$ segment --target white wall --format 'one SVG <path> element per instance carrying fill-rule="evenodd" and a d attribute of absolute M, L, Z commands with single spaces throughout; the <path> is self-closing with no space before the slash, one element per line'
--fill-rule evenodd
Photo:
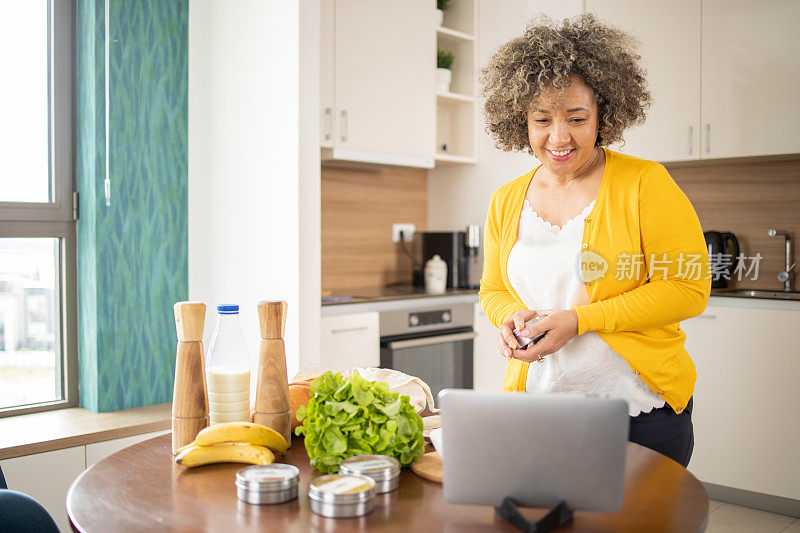
<path fill-rule="evenodd" d="M 237 302 L 241 307 L 240 322 L 252 359 L 256 359 L 260 339 L 256 307 L 258 300 L 286 300 L 289 304 L 285 336 L 288 373 L 291 378 L 300 366 L 301 353 L 317 354 L 320 301 L 319 278 L 319 158 L 316 112 L 318 105 L 318 1 L 288 2 L 280 0 L 190 0 L 189 11 L 189 297 L 207 303 L 205 346 L 207 350 L 216 321 L 216 304 Z"/>
<path fill-rule="evenodd" d="M 300 369 L 307 369 L 313 362 L 319 362 L 321 322 L 321 203 L 319 130 L 320 88 L 320 23 L 321 9 L 319 0 L 302 0 L 300 4 L 300 94 L 299 126 L 300 146 L 300 198 L 299 209 L 300 231 L 299 264 L 300 271 L 299 300 L 299 367 L 289 366 L 289 379 Z"/>
<path fill-rule="evenodd" d="M 429 172 L 429 192 L 428 225 L 431 230 L 451 230 L 462 229 L 468 224 L 478 224 L 483 228 L 491 193 L 499 186 L 531 170 L 538 162 L 534 157 L 524 154 L 501 152 L 495 148 L 493 142 L 483 130 L 483 119 L 479 118 L 480 131 L 478 153 L 479 164 L 438 168 Z M 523 32 L 529 20 L 540 12 L 557 20 L 578 15 L 583 11 L 583 0 L 504 0 L 500 2 L 484 0 L 480 2 L 479 21 L 479 68 L 484 67 L 499 45 Z"/>
<path fill-rule="evenodd" d="M 320 218 L 318 126 L 316 113 L 319 106 L 319 0 L 288 2 L 277 0 L 189 0 L 189 298 L 208 304 L 205 335 L 207 349 L 216 320 L 215 305 L 226 302 L 239 303 L 242 309 L 240 320 L 252 357 L 256 358 L 259 340 L 256 305 L 260 299 L 284 299 L 290 304 L 285 335 L 289 376 L 318 359 L 320 322 Z M 481 134 L 478 165 L 432 170 L 429 182 L 429 227 L 434 228 L 460 228 L 469 223 L 483 224 L 491 190 L 529 170 L 536 162 L 530 155 L 504 154 L 494 149 L 487 135 Z M 536 2 L 523 0 L 481 1 L 479 55 L 483 65 L 497 45 L 522 31 L 531 15 L 542 11 L 558 19 L 582 11 L 582 0 Z"/>

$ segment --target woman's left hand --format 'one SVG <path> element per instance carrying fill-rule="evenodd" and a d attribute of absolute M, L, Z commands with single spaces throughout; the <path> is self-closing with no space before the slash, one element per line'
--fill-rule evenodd
<path fill-rule="evenodd" d="M 522 337 L 534 337 L 542 332 L 546 332 L 540 340 L 525 350 L 512 350 L 511 358 L 529 362 L 541 361 L 547 355 L 554 353 L 560 349 L 571 339 L 578 334 L 578 316 L 575 310 L 550 311 L 544 319 L 519 332 Z"/>

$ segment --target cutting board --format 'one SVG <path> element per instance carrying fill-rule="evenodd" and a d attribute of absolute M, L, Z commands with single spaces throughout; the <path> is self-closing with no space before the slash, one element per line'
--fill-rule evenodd
<path fill-rule="evenodd" d="M 424 479 L 438 483 L 443 483 L 442 462 L 438 452 L 437 451 L 426 453 L 413 463 L 412 462 L 411 468 L 414 473 Z"/>

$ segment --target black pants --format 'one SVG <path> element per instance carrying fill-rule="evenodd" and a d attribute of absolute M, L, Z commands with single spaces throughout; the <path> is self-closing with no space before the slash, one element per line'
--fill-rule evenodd
<path fill-rule="evenodd" d="M 693 399 L 690 399 L 684 411 L 678 414 L 667 404 L 648 413 L 641 413 L 637 416 L 630 418 L 629 441 L 641 445 L 668 457 L 685 467 L 688 465 L 692 454 L 694 442 L 693 429 L 691 414 L 693 406 Z"/>

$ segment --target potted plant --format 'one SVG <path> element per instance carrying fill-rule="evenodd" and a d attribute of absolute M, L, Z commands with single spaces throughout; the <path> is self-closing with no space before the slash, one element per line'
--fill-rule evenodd
<path fill-rule="evenodd" d="M 437 92 L 442 93 L 450 92 L 450 88 L 452 77 L 451 67 L 454 60 L 454 56 L 452 52 L 449 52 L 441 48 L 437 48 Z"/>
<path fill-rule="evenodd" d="M 449 6 L 451 0 L 437 0 L 437 4 L 436 17 L 437 26 L 442 26 L 443 20 L 444 12 Z"/>

